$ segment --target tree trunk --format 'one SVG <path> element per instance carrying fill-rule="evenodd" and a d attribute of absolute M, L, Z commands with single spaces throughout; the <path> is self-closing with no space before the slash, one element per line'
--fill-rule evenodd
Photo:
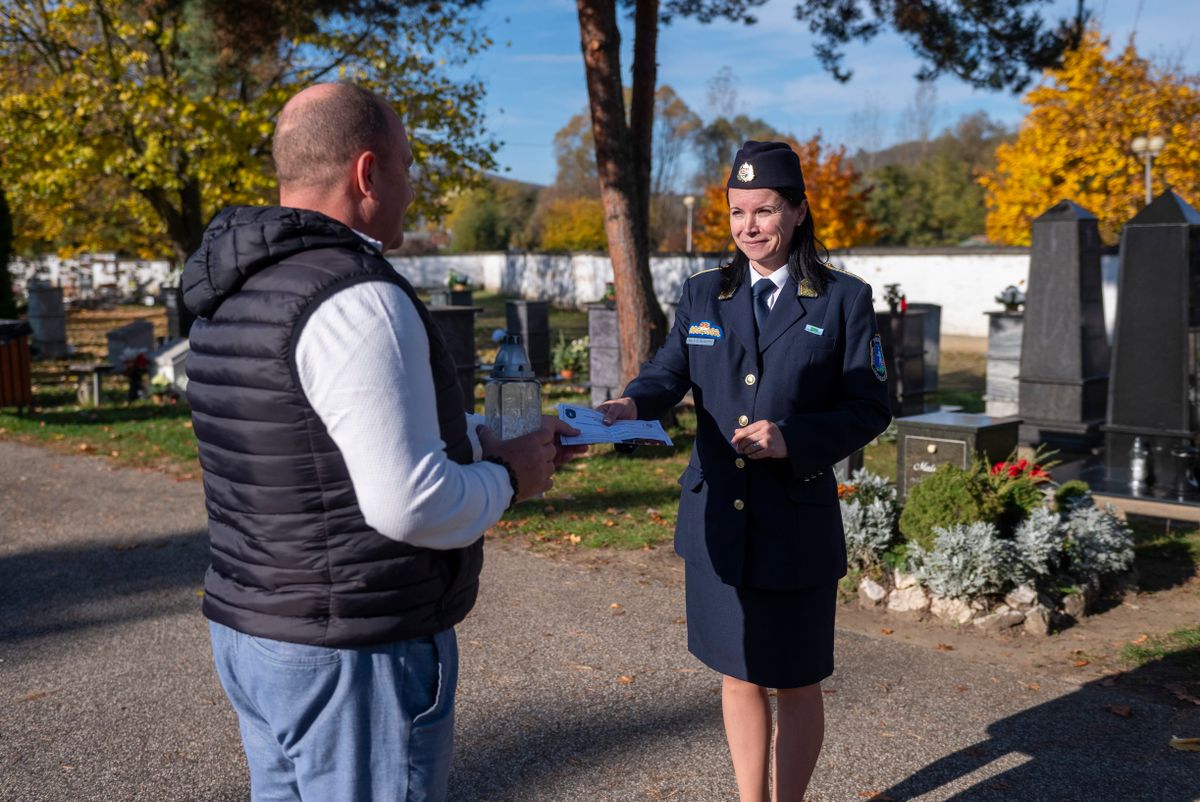
<path fill-rule="evenodd" d="M 639 0 L 636 13 L 635 66 L 649 71 L 649 92 L 645 75 L 634 75 L 634 124 L 627 126 L 619 57 L 620 38 L 617 23 L 615 0 L 577 0 L 583 53 L 608 247 L 613 267 L 620 342 L 622 382 L 630 380 L 665 340 L 666 321 L 654 295 L 649 265 L 648 208 L 650 164 L 649 139 L 653 122 L 654 58 L 657 24 L 657 0 Z"/>

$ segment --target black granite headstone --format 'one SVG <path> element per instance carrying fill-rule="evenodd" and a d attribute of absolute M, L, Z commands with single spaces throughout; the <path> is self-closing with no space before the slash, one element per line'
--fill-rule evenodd
<path fill-rule="evenodd" d="M 1096 216 L 1071 201 L 1062 201 L 1034 220 L 1028 287 L 1026 295 L 1019 375 L 1019 410 L 1022 442 L 1076 450 L 1098 444 L 1105 418 L 1110 352 L 1104 323 L 1100 258 L 1101 247 Z"/>
<path fill-rule="evenodd" d="M 1191 446 L 1200 429 L 1200 213 L 1169 189 L 1138 214 L 1122 229 L 1118 301 L 1108 401 L 1105 462 L 1110 482 L 1127 484 L 1130 454 L 1134 438 L 1140 436 L 1150 451 L 1155 482 L 1150 492 L 1173 494 L 1176 487 L 1186 486 L 1186 461 L 1171 452 Z"/>
<path fill-rule="evenodd" d="M 897 489 L 900 497 L 905 498 L 908 492 L 926 476 L 936 471 L 938 466 L 947 462 L 964 469 L 981 456 L 991 464 L 1007 458 L 1016 447 L 1020 419 L 1015 417 L 997 418 L 978 414 L 937 412 L 897 419 Z"/>
<path fill-rule="evenodd" d="M 475 397 L 474 390 L 478 366 L 476 357 L 474 324 L 476 314 L 483 310 L 479 307 L 459 306 L 431 306 L 427 307 L 434 322 L 438 327 L 450 353 L 454 360 L 466 410 L 472 413 L 475 409 Z"/>
<path fill-rule="evenodd" d="M 906 312 L 877 312 L 877 319 L 888 375 L 888 388 L 894 417 L 920 414 L 925 411 L 926 378 L 925 367 L 925 311 L 910 309 Z"/>
<path fill-rule="evenodd" d="M 550 376 L 552 371 L 549 326 L 549 301 L 514 300 L 506 302 L 506 327 L 508 333 L 520 335 L 535 375 L 541 377 Z"/>

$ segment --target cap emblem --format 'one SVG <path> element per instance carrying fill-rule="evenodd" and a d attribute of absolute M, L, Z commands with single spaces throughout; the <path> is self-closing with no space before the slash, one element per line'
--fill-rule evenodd
<path fill-rule="evenodd" d="M 738 169 L 736 176 L 738 180 L 744 183 L 748 183 L 753 181 L 755 177 L 755 172 L 753 167 L 749 162 L 744 162 Z"/>

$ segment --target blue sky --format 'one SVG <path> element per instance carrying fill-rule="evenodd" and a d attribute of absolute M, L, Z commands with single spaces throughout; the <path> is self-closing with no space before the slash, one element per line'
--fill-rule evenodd
<path fill-rule="evenodd" d="M 732 69 L 738 83 L 740 110 L 804 139 L 819 130 L 827 141 L 845 144 L 852 150 L 863 143 L 862 131 L 852 125 L 855 114 L 869 107 L 878 109 L 883 146 L 903 139 L 903 113 L 913 104 L 917 63 L 904 41 L 892 33 L 879 36 L 870 44 L 852 46 L 845 62 L 856 74 L 849 84 L 839 84 L 823 73 L 812 52 L 812 36 L 792 15 L 797 0 L 772 0 L 756 12 L 760 22 L 752 27 L 720 21 L 707 25 L 681 19 L 659 30 L 659 85 L 669 84 L 699 116 L 707 118 L 707 83 L 724 65 Z M 496 45 L 473 61 L 469 71 L 487 85 L 487 132 L 504 143 L 498 158 L 508 177 L 539 183 L 551 183 L 554 177 L 553 135 L 574 114 L 586 108 L 586 92 L 574 0 L 489 0 L 479 17 Z M 1143 55 L 1176 59 L 1192 72 L 1200 72 L 1200 39 L 1197 0 L 1089 0 L 1103 32 L 1119 47 L 1135 29 L 1138 48 Z M 951 78 L 938 80 L 935 131 L 978 109 L 1007 124 L 1016 124 L 1025 113 L 1018 97 L 974 90 Z M 623 23 L 622 67 L 628 79 L 633 26 Z M 1043 15 L 1057 17 L 1072 13 L 1075 0 L 1052 0 Z"/>

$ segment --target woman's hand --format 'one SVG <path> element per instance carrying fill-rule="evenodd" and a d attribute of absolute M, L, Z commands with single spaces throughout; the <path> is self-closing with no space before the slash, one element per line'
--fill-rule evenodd
<path fill-rule="evenodd" d="M 628 397 L 622 397 L 604 402 L 596 407 L 597 411 L 604 413 L 604 424 L 609 425 L 620 420 L 637 420 L 637 410 L 635 401 Z"/>
<path fill-rule="evenodd" d="M 779 428 L 774 422 L 767 420 L 759 420 L 736 430 L 731 442 L 736 451 L 751 459 L 784 458 L 788 455 L 787 445 Z"/>

